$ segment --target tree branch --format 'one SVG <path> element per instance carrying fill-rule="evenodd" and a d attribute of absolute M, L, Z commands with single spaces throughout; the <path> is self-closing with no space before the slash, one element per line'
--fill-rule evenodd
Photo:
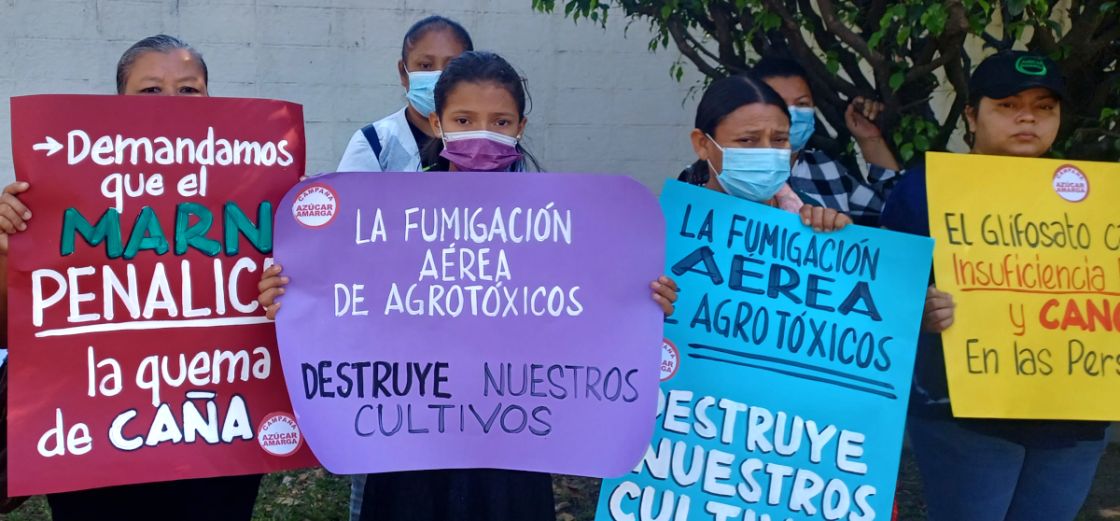
<path fill-rule="evenodd" d="M 757 23 L 754 18 L 752 12 L 748 9 L 744 9 L 741 14 L 739 24 L 745 33 L 749 35 L 750 43 L 755 52 L 760 55 L 765 55 L 768 51 L 769 43 L 764 32 L 753 30 Z"/>
<path fill-rule="evenodd" d="M 949 113 L 944 121 L 934 144 L 937 149 L 944 150 L 955 129 L 969 98 L 968 88 L 967 55 L 960 53 L 961 60 L 946 64 L 945 70 L 947 79 L 953 87 L 955 92 L 954 101 Z"/>
<path fill-rule="evenodd" d="M 791 52 L 800 64 L 807 69 L 811 77 L 821 80 L 825 83 L 822 90 L 826 95 L 830 94 L 834 96 L 839 92 L 851 97 L 859 95 L 854 85 L 831 73 L 814 53 L 805 40 L 799 24 L 785 6 L 774 0 L 762 0 L 766 6 L 777 13 L 783 21 L 782 33 L 786 38 Z"/>
<path fill-rule="evenodd" d="M 964 7 L 960 0 L 956 0 L 948 3 L 947 7 L 948 15 L 944 30 L 934 43 L 940 53 L 939 57 L 924 64 L 918 65 L 919 61 L 915 61 L 915 66 L 906 74 L 904 83 L 911 82 L 935 71 L 951 62 L 958 60 L 966 37 L 970 27 Z"/>
<path fill-rule="evenodd" d="M 719 61 L 728 69 L 737 69 L 741 71 L 745 69 L 745 60 L 740 66 L 738 58 L 734 50 L 734 38 L 732 34 L 730 18 L 731 14 L 727 8 L 721 3 L 714 1 L 709 2 L 710 8 L 711 18 L 716 29 L 713 35 L 717 42 L 717 47 L 719 54 Z"/>
<path fill-rule="evenodd" d="M 683 22 L 679 22 L 683 28 L 683 37 L 690 43 L 691 47 L 697 50 L 701 54 L 708 57 L 715 62 L 726 66 L 718 56 L 704 46 L 702 42 L 698 40 L 684 24 Z"/>
<path fill-rule="evenodd" d="M 1034 49 L 1039 49 L 1044 53 L 1050 55 L 1056 54 L 1061 49 L 1055 38 L 1049 26 L 1043 22 L 1032 24 L 1034 28 L 1034 33 L 1028 47 Z"/>
<path fill-rule="evenodd" d="M 1003 50 L 1004 44 L 1003 40 L 985 31 L 980 34 L 980 36 L 985 44 L 997 50 Z"/>
<path fill-rule="evenodd" d="M 935 71 L 952 61 L 958 58 L 957 53 L 950 52 L 950 53 L 940 55 L 935 59 L 924 64 L 914 66 L 906 73 L 904 83 L 909 83 Z"/>
<path fill-rule="evenodd" d="M 1063 45 L 1068 46 L 1073 49 L 1081 49 L 1085 47 L 1096 31 L 1096 27 L 1101 23 L 1101 13 L 1097 13 L 1099 14 L 1082 16 L 1071 28 L 1059 42 Z"/>
<path fill-rule="evenodd" d="M 864 34 L 874 33 L 879 22 L 886 11 L 887 4 L 887 0 L 873 0 L 870 5 L 865 10 L 864 22 L 861 26 L 861 29 Z"/>
<path fill-rule="evenodd" d="M 725 74 L 705 61 L 696 48 L 691 45 L 690 40 L 695 41 L 688 33 L 687 29 L 679 20 L 671 19 L 666 24 L 666 28 L 676 44 L 681 53 L 686 57 L 698 68 L 700 72 L 711 78 L 719 78 L 725 76 Z"/>
<path fill-rule="evenodd" d="M 823 22 L 813 10 L 811 0 L 797 0 L 798 9 L 809 25 L 809 29 L 820 48 L 825 51 L 836 51 L 840 64 L 851 81 L 855 84 L 857 89 L 870 94 L 876 90 L 867 79 L 854 54 L 847 49 L 824 28 Z"/>
<path fill-rule="evenodd" d="M 862 56 L 877 70 L 881 69 L 888 70 L 887 59 L 880 53 L 870 48 L 867 42 L 855 33 L 838 19 L 835 7 L 832 0 L 818 0 L 817 4 L 826 28 L 838 37 L 842 41 Z"/>

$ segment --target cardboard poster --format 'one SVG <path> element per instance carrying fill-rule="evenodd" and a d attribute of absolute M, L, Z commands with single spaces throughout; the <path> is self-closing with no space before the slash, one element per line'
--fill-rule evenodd
<path fill-rule="evenodd" d="M 205 98 L 52 95 L 14 98 L 11 106 L 16 177 L 32 187 L 19 197 L 32 212 L 26 231 L 9 237 L 9 483 L 14 496 L 146 482 L 268 472 L 316 464 L 300 435 L 285 389 L 272 326 L 256 303 L 257 283 L 272 251 L 272 215 L 276 202 L 304 171 L 302 107 L 279 101 Z"/>
<path fill-rule="evenodd" d="M 951 402 L 955 417 L 1074 420 L 1120 420 L 1120 405 L 1108 398 L 1120 392 L 1120 344 L 1115 340 L 1120 329 L 1120 224 L 1115 203 L 1120 194 L 1120 168 L 1119 164 L 956 154 L 930 154 L 926 160 L 931 234 L 936 240 L 934 271 L 938 289 L 951 293 L 957 305 L 953 325 L 942 334 Z"/>
<path fill-rule="evenodd" d="M 664 222 L 653 196 L 638 183 L 626 177 L 547 173 L 350 173 L 321 176 L 301 183 L 284 197 L 277 214 L 277 261 L 290 279 L 277 318 L 283 364 L 295 409 L 310 445 L 326 467 L 337 474 L 451 468 L 494 468 L 602 476 L 623 474 L 638 461 L 653 428 L 663 313 L 651 297 L 650 283 L 660 275 L 664 257 Z"/>
<path fill-rule="evenodd" d="M 656 430 L 641 461 L 627 476 L 602 482 L 596 519 L 600 521 L 845 519 L 853 521 L 890 518 L 900 456 L 918 330 L 931 257 L 932 240 L 852 225 L 838 232 L 818 234 L 802 224 L 798 215 L 671 180 L 660 197 L 668 228 L 666 268 L 681 286 L 675 319 L 666 325 Z"/>

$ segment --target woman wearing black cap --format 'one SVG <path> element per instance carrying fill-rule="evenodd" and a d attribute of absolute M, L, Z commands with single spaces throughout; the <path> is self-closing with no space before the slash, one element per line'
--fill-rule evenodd
<path fill-rule="evenodd" d="M 951 411 L 940 334 L 954 323 L 953 297 L 930 286 L 927 294 L 912 391 L 908 428 L 921 473 L 930 520 L 1009 521 L 1074 519 L 1088 493 L 1096 468 L 1107 442 L 1107 422 L 1091 422 L 953 419 Z M 976 69 L 970 81 L 969 104 L 965 113 L 971 134 L 971 153 L 1002 156 L 1041 157 L 1050 149 L 1058 133 L 1065 86 L 1058 66 L 1047 58 L 1023 52 L 1003 52 L 989 57 Z M 880 222 L 889 229 L 929 236 L 929 227 L 924 168 L 908 171 L 889 197 Z"/>

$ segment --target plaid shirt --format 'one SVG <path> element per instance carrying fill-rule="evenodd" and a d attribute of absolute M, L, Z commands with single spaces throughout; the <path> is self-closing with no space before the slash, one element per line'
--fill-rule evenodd
<path fill-rule="evenodd" d="M 794 191 L 818 205 L 845 213 L 852 217 L 857 223 L 877 226 L 879 218 L 888 194 L 891 189 L 901 178 L 898 172 L 869 163 L 868 179 L 864 180 L 861 175 L 853 175 L 840 163 L 819 150 L 805 150 L 799 156 L 793 167 L 789 184 Z"/>

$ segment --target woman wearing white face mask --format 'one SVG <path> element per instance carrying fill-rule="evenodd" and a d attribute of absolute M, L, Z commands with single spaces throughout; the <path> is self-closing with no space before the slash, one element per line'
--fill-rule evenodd
<path fill-rule="evenodd" d="M 691 134 L 692 145 L 699 159 L 688 171 L 692 177 L 686 180 L 730 195 L 801 214 L 803 223 L 817 231 L 835 231 L 851 223 L 849 217 L 835 210 L 808 204 L 786 184 L 790 176 L 790 116 L 785 103 L 777 93 L 762 81 L 750 75 L 738 75 L 717 80 L 709 86 L 698 106 L 694 129 Z"/>
<path fill-rule="evenodd" d="M 442 71 L 450 61 L 467 51 L 473 50 L 473 43 L 468 33 L 460 24 L 440 16 L 430 16 L 415 23 L 405 35 L 402 46 L 402 59 L 397 63 L 401 84 L 406 90 L 408 104 L 400 110 L 355 132 L 349 142 L 336 170 L 342 172 L 403 172 L 422 171 L 431 165 L 422 164 L 420 152 L 435 134 L 427 118 L 434 108 L 434 87 Z"/>

